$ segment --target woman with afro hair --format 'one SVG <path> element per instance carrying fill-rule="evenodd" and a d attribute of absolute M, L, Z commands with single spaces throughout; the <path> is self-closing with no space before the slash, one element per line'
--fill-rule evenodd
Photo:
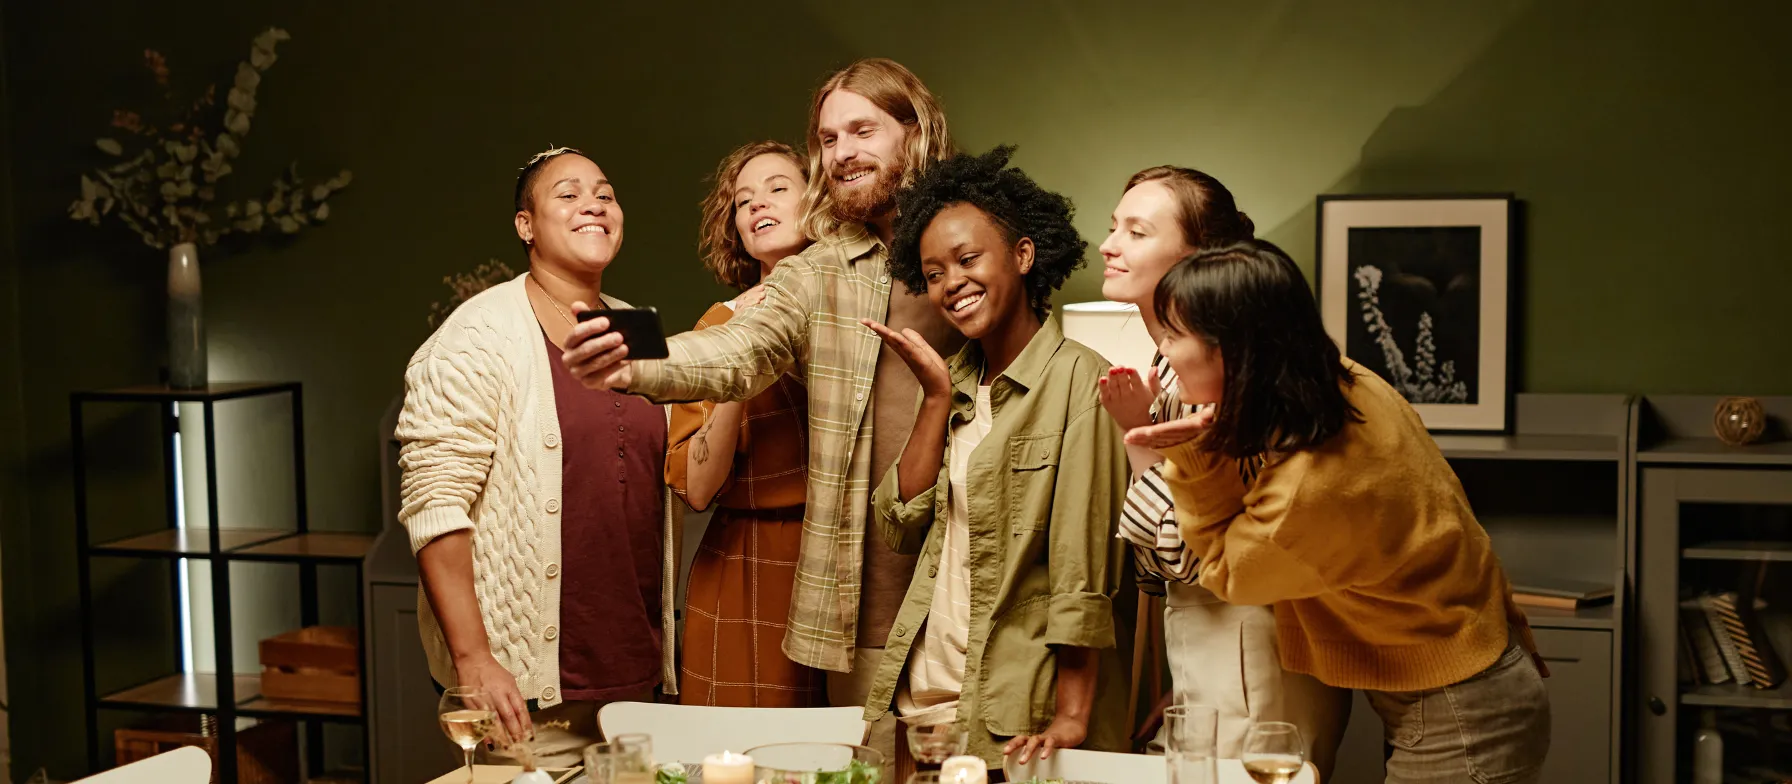
<path fill-rule="evenodd" d="M 882 478 L 872 501 L 878 532 L 889 547 L 921 556 L 867 702 L 868 721 L 894 710 L 910 728 L 955 723 L 969 734 L 969 751 L 998 771 L 1006 754 L 1022 763 L 1060 748 L 1126 749 L 1128 608 L 1115 606 L 1133 596 L 1123 543 L 1111 535 L 1129 481 L 1129 467 L 1121 432 L 1099 403 L 1096 383 L 1109 366 L 1095 351 L 1066 338 L 1051 311 L 1050 297 L 1083 262 L 1086 245 L 1072 226 L 1072 204 L 1008 165 L 1013 148 L 1001 147 L 980 156 L 960 155 L 935 165 L 901 196 L 889 272 L 914 293 L 924 293 L 968 342 L 947 361 L 917 335 L 864 322 L 902 357 L 922 388 L 915 426 L 898 463 Z"/>

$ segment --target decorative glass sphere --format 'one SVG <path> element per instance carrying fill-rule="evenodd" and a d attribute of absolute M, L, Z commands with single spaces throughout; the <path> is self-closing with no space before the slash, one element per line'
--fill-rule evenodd
<path fill-rule="evenodd" d="M 1713 426 L 1717 437 L 1727 445 L 1738 446 L 1752 443 L 1760 438 L 1764 431 L 1766 422 L 1766 413 L 1757 399 L 1746 397 L 1730 397 L 1722 399 L 1716 408 Z"/>

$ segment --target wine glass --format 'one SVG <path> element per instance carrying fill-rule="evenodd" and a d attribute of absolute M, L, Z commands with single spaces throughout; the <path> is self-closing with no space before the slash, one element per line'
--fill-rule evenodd
<path fill-rule="evenodd" d="M 1242 753 L 1243 766 L 1253 780 L 1259 784 L 1289 784 L 1301 771 L 1305 762 L 1305 743 L 1297 727 L 1291 723 L 1268 721 L 1256 723 L 1247 734 Z"/>
<path fill-rule="evenodd" d="M 492 731 L 497 719 L 494 703 L 486 692 L 468 687 L 453 687 L 445 690 L 439 702 L 438 713 L 441 726 L 445 734 L 463 750 L 470 784 L 474 782 L 473 757 L 474 750 Z"/>

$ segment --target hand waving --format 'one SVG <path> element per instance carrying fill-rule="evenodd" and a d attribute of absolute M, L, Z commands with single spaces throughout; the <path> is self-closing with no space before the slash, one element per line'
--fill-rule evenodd
<path fill-rule="evenodd" d="M 1114 367 L 1109 369 L 1108 374 L 1098 381 L 1100 402 L 1123 431 L 1151 424 L 1149 412 L 1152 403 L 1160 393 L 1160 385 L 1154 372 L 1142 375 L 1132 368 Z"/>
<path fill-rule="evenodd" d="M 911 370 L 925 395 L 932 398 L 949 397 L 952 388 L 950 376 L 946 363 L 932 347 L 913 329 L 905 329 L 899 333 L 880 323 L 862 318 L 860 322 L 877 333 L 884 343 L 892 348 Z"/>
<path fill-rule="evenodd" d="M 1160 450 L 1170 448 L 1190 441 L 1202 434 L 1212 423 L 1217 407 L 1210 404 L 1187 417 L 1159 424 L 1133 428 L 1125 434 L 1125 444 Z"/>

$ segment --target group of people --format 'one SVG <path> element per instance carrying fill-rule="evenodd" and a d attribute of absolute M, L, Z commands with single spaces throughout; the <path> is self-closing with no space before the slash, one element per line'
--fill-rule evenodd
<path fill-rule="evenodd" d="M 1135 611 L 1141 590 L 1165 597 L 1164 644 L 1176 701 L 1218 708 L 1220 755 L 1235 756 L 1254 721 L 1296 723 L 1322 776 L 1329 774 L 1355 689 L 1364 691 L 1385 726 L 1387 782 L 1536 781 L 1550 740 L 1545 670 L 1510 586 L 1454 475 L 1415 413 L 1383 379 L 1339 356 L 1298 266 L 1255 230 L 1222 183 L 1189 167 L 1151 167 L 1127 180 L 1100 248 L 1106 298 L 1135 305 L 1159 351 L 1149 368 L 1118 368 L 1063 334 L 1050 300 L 1087 255 L 1068 201 L 1009 164 L 1012 148 L 957 152 L 939 101 L 913 73 L 891 60 L 869 58 L 831 75 L 814 94 L 802 151 L 772 140 L 747 144 L 723 159 L 702 210 L 702 263 L 740 295 L 710 308 L 692 331 L 669 338 L 669 359 L 630 360 L 623 336 L 586 309 L 627 307 L 602 285 L 623 244 L 624 220 L 616 190 L 593 157 L 565 147 L 538 154 L 518 176 L 514 220 L 530 269 L 460 305 L 409 361 L 401 421 L 402 511 L 424 582 L 420 629 L 437 686 L 477 686 L 495 698 L 503 738 L 531 736 L 538 760 L 572 759 L 598 736 L 595 713 L 607 701 L 676 699 L 687 704 L 767 707 L 864 706 L 869 745 L 902 757 L 899 726 L 959 725 L 991 769 L 1063 748 L 1131 750 Z M 680 637 L 675 591 L 683 507 L 715 510 L 691 568 Z"/>

